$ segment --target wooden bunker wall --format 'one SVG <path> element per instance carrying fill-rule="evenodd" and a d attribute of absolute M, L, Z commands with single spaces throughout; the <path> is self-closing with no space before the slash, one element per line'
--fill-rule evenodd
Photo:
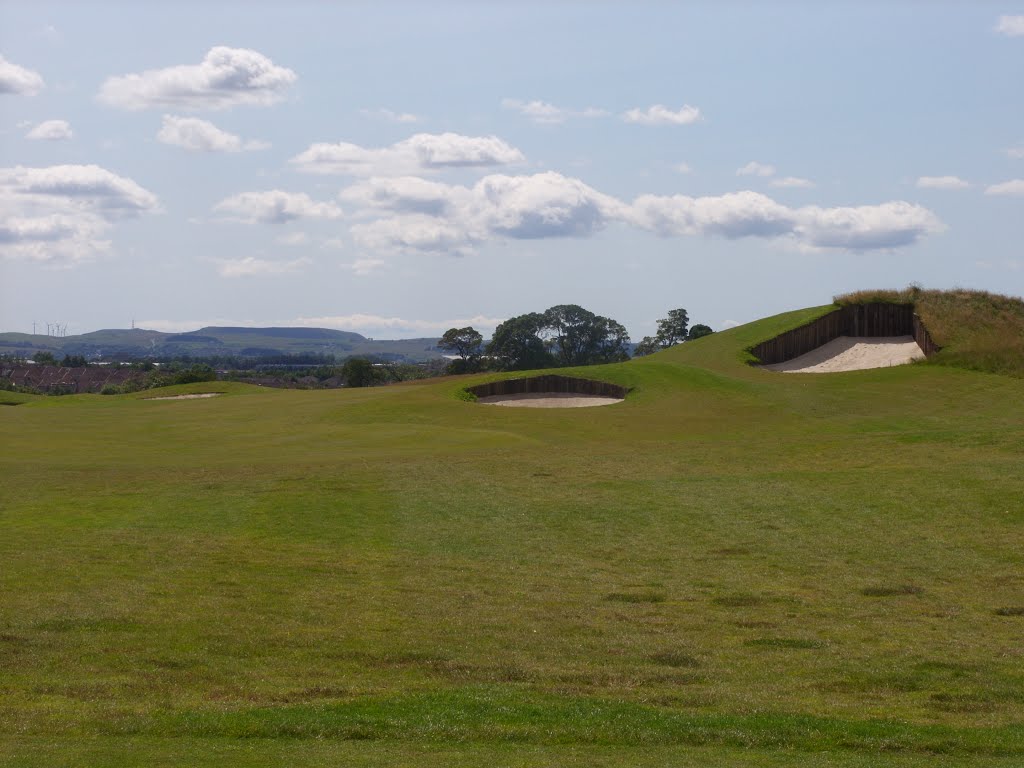
<path fill-rule="evenodd" d="M 624 398 L 628 392 L 627 388 L 606 382 L 550 374 L 526 378 L 508 379 L 470 387 L 467 390 L 480 398 L 494 396 L 534 393 L 560 393 Z"/>
<path fill-rule="evenodd" d="M 846 305 L 809 323 L 754 346 L 750 351 L 763 364 L 781 363 L 803 355 L 840 336 L 879 337 L 902 336 L 913 336 L 927 357 L 939 349 L 918 316 L 914 313 L 912 304 L 870 303 L 859 305 Z"/>

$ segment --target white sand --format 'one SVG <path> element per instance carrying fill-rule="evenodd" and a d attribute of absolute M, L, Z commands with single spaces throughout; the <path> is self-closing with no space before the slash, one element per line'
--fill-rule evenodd
<path fill-rule="evenodd" d="M 569 393 L 525 393 L 519 394 L 490 396 L 477 399 L 479 403 L 511 407 L 548 408 L 575 408 L 601 406 L 622 402 L 620 398 L 585 395 Z"/>
<path fill-rule="evenodd" d="M 174 396 L 166 396 L 147 398 L 142 398 L 146 400 L 181 400 L 202 399 L 215 397 L 223 393 L 202 393 L 200 394 L 185 394 Z"/>
<path fill-rule="evenodd" d="M 761 366 L 768 370 L 795 373 L 821 373 L 860 370 L 903 365 L 926 356 L 912 336 L 888 337 L 855 337 L 841 336 L 803 355 L 785 362 Z"/>

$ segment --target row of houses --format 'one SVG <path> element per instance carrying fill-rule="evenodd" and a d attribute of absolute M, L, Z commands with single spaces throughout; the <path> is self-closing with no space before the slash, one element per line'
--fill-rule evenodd
<path fill-rule="evenodd" d="M 76 368 L 26 364 L 0 365 L 0 380 L 7 381 L 18 387 L 31 388 L 41 392 L 73 394 L 88 393 L 99 393 L 107 386 L 120 386 L 129 380 L 145 378 L 146 373 L 134 369 L 99 366 L 77 367 Z"/>

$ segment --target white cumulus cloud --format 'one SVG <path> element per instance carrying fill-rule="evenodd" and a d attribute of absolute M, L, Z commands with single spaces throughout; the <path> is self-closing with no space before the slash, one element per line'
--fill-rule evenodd
<path fill-rule="evenodd" d="M 609 114 L 606 110 L 590 107 L 580 110 L 575 110 L 564 108 L 539 100 L 525 101 L 517 99 L 506 98 L 501 101 L 502 108 L 515 111 L 536 123 L 545 124 L 560 124 L 571 118 L 577 117 L 590 118 L 603 117 Z"/>
<path fill-rule="evenodd" d="M 108 78 L 102 85 L 98 95 L 99 100 L 113 107 L 131 110 L 156 109 L 216 110 L 242 105 L 270 105 L 283 99 L 287 89 L 299 79 L 293 70 L 275 65 L 270 59 L 257 51 L 219 46 L 210 49 L 200 64 L 175 66 Z"/>
<path fill-rule="evenodd" d="M 279 261 L 263 259 L 252 257 L 245 257 L 238 259 L 221 261 L 218 270 L 221 276 L 229 278 L 275 275 L 298 272 L 304 266 L 310 264 L 311 260 L 305 257 L 287 261 Z"/>
<path fill-rule="evenodd" d="M 100 211 L 109 216 L 132 215 L 158 209 L 157 197 L 132 180 L 118 175 L 96 165 L 60 165 L 41 168 L 14 167 L 0 170 L 0 185 L 15 190 L 22 198 L 48 199 L 51 203 L 57 202 Z"/>
<path fill-rule="evenodd" d="M 741 191 L 720 196 L 704 197 L 643 195 L 637 198 L 624 216 L 633 225 L 664 237 L 683 235 L 715 235 L 733 238 L 756 236 L 766 237 L 781 236 L 792 232 L 797 222 L 793 210 L 762 194 L 750 191 Z"/>
<path fill-rule="evenodd" d="M 36 95 L 44 86 L 43 78 L 36 72 L 17 65 L 9 61 L 0 54 L 0 94 Z"/>
<path fill-rule="evenodd" d="M 1006 196 L 1020 196 L 1024 195 L 1024 180 L 1020 179 L 1015 179 L 986 187 L 985 195 Z"/>
<path fill-rule="evenodd" d="M 336 219 L 342 216 L 341 208 L 332 203 L 320 203 L 313 201 L 306 193 L 292 193 L 280 190 L 270 190 L 259 192 L 244 192 L 221 201 L 214 206 L 214 210 L 236 220 L 246 223 L 271 223 L 280 224 L 303 218 Z"/>
<path fill-rule="evenodd" d="M 525 158 L 521 152 L 496 136 L 472 137 L 449 132 L 441 134 L 417 134 L 387 147 L 379 148 L 368 148 L 344 142 L 334 144 L 316 143 L 290 161 L 300 170 L 309 173 L 361 176 L 386 175 L 404 175 L 418 172 L 451 168 L 481 168 L 521 163 Z"/>
<path fill-rule="evenodd" d="M 843 249 L 856 251 L 894 248 L 912 244 L 926 235 L 943 229 L 941 222 L 929 211 L 923 207 L 900 201 L 871 206 L 822 208 L 815 206 L 789 208 L 764 195 L 749 190 L 719 196 L 695 198 L 680 195 L 668 197 L 648 195 L 637 198 L 626 217 L 634 225 L 665 237 L 683 235 L 715 235 L 733 239 L 747 237 L 787 238 L 804 247 L 819 249 Z"/>
<path fill-rule="evenodd" d="M 603 228 L 608 220 L 622 207 L 616 199 L 598 192 L 581 181 L 552 172 L 526 176 L 493 175 L 486 177 L 475 185 L 474 193 L 479 202 L 483 220 L 490 231 L 503 236 L 518 239 L 577 236 L 587 236 Z"/>
<path fill-rule="evenodd" d="M 921 206 L 903 201 L 893 201 L 882 204 L 852 207 L 821 208 L 816 206 L 803 207 L 795 211 L 798 223 L 793 233 L 800 244 L 815 248 L 860 251 L 879 249 L 890 249 L 911 245 L 929 234 L 943 231 L 945 227 L 932 212 Z"/>
<path fill-rule="evenodd" d="M 342 200 L 366 207 L 380 208 L 402 213 L 417 213 L 440 216 L 448 210 L 455 197 L 469 195 L 468 189 L 461 187 L 457 187 L 412 176 L 400 176 L 396 177 L 375 177 L 355 184 L 342 191 L 340 196 Z"/>
<path fill-rule="evenodd" d="M 460 254 L 469 251 L 477 244 L 492 238 L 526 239 L 587 236 L 604 227 L 622 206 L 618 201 L 593 189 L 582 182 L 553 172 L 526 176 L 488 175 L 471 187 L 442 184 L 411 177 L 374 179 L 355 185 L 342 193 L 342 199 L 361 203 L 385 215 L 373 221 L 354 226 L 351 231 L 361 246 L 379 249 L 406 249 Z"/>
<path fill-rule="evenodd" d="M 765 164 L 755 161 L 751 161 L 737 170 L 735 175 L 743 176 L 772 177 L 776 172 L 776 168 L 769 164 Z"/>
<path fill-rule="evenodd" d="M 646 125 L 686 125 L 694 123 L 703 118 L 699 109 L 686 104 L 677 110 L 673 110 L 661 104 L 656 104 L 646 109 L 634 108 L 623 113 L 622 118 L 627 123 Z"/>
<path fill-rule="evenodd" d="M 63 165 L 40 168 L 14 167 L 0 170 L 0 257 L 23 258 L 60 265 L 73 265 L 110 249 L 109 231 L 116 220 L 159 210 L 157 197 L 133 181 L 95 165 Z"/>
<path fill-rule="evenodd" d="M 482 238 L 466 228 L 462 222 L 418 214 L 407 214 L 393 217 L 378 219 L 368 223 L 354 225 L 351 229 L 352 235 L 361 246 L 373 250 L 412 250 L 449 253 L 455 255 L 461 255 L 470 251 L 473 245 Z"/>
<path fill-rule="evenodd" d="M 219 128 L 210 122 L 196 118 L 181 117 L 173 115 L 164 115 L 162 127 L 155 138 L 162 143 L 181 147 L 191 151 L 218 152 L 235 152 L 256 150 L 269 148 L 269 144 L 258 141 L 243 142 L 241 138 Z"/>
<path fill-rule="evenodd" d="M 999 18 L 995 27 L 995 31 L 999 34 L 1010 37 L 1017 37 L 1024 36 L 1024 15 L 1004 15 Z"/>
<path fill-rule="evenodd" d="M 971 187 L 970 183 L 955 176 L 922 176 L 917 179 L 916 183 L 916 187 L 923 189 L 950 190 L 964 189 Z"/>
<path fill-rule="evenodd" d="M 1024 159 L 1024 146 L 1017 147 L 1012 147 L 1007 149 L 1006 152 L 1009 157 L 1013 159 Z"/>
<path fill-rule="evenodd" d="M 47 120 L 35 126 L 26 134 L 26 138 L 33 140 L 47 140 L 51 141 L 68 140 L 73 139 L 73 133 L 70 124 L 64 120 Z"/>
<path fill-rule="evenodd" d="M 622 223 L 666 237 L 691 236 L 738 238 L 752 237 L 787 240 L 802 248 L 859 251 L 896 248 L 914 243 L 945 228 L 931 210 L 900 200 L 869 206 L 789 207 L 761 193 L 748 190 L 706 197 L 642 195 L 629 204 L 600 192 L 578 180 L 550 172 L 524 176 L 487 175 L 471 187 L 445 184 L 412 177 L 372 178 L 348 187 L 340 197 L 356 207 L 358 222 L 349 230 L 357 245 L 369 251 L 416 251 L 463 255 L 490 241 L 592 236 L 612 223 Z"/>

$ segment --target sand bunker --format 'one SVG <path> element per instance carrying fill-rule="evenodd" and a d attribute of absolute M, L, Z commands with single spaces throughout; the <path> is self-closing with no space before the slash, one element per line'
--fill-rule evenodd
<path fill-rule="evenodd" d="M 592 395 L 585 395 L 570 393 L 547 393 L 539 392 L 488 396 L 479 398 L 478 403 L 512 407 L 545 408 L 575 408 L 601 406 L 622 402 L 622 398 L 607 397 Z"/>
<path fill-rule="evenodd" d="M 906 364 L 926 356 L 912 336 L 884 337 L 859 337 L 841 336 L 803 355 L 784 362 L 761 366 L 768 370 L 793 373 L 826 373 L 880 368 Z"/>
<path fill-rule="evenodd" d="M 185 394 L 174 396 L 167 396 L 144 398 L 146 400 L 181 400 L 202 399 L 215 397 L 223 393 L 202 393 L 198 394 Z"/>
<path fill-rule="evenodd" d="M 608 405 L 623 401 L 629 390 L 622 386 L 605 382 L 564 376 L 556 374 L 545 374 L 526 378 L 499 380 L 466 388 L 468 393 L 476 396 L 478 403 L 515 407 L 546 408 L 575 408 Z"/>

